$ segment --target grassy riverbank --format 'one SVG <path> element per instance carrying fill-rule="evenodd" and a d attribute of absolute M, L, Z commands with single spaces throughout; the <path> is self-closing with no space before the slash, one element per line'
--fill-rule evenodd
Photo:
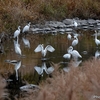
<path fill-rule="evenodd" d="M 0 0 L 0 32 L 5 31 L 5 32 L 10 34 L 10 33 L 14 32 L 18 25 L 22 25 L 27 23 L 26 22 L 30 21 L 36 23 L 34 22 L 39 22 L 45 20 L 61 20 L 66 18 L 70 18 L 77 17 L 85 19 L 90 18 L 100 18 L 100 1 L 98 0 L 93 0 L 95 1 L 89 0 L 47 0 L 28 0 Z"/>

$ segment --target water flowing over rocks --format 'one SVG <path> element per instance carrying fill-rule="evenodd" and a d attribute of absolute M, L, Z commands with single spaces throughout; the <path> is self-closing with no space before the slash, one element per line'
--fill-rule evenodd
<path fill-rule="evenodd" d="M 61 21 L 45 21 L 45 23 L 43 24 L 36 24 L 31 26 L 31 31 L 34 33 L 53 33 L 62 32 L 60 33 L 65 32 L 70 32 L 74 30 L 81 29 L 85 29 L 96 30 L 100 30 L 100 20 L 89 19 L 85 20 L 85 19 L 82 20 L 78 18 L 76 19 L 65 19 Z M 74 21 L 72 20 L 75 20 L 77 24 L 77 27 L 74 26 Z"/>

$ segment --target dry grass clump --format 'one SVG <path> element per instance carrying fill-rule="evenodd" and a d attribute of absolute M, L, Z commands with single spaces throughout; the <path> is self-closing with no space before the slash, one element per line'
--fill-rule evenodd
<path fill-rule="evenodd" d="M 54 74 L 53 78 L 49 78 L 44 82 L 40 84 L 41 89 L 36 97 L 35 96 L 34 99 L 37 100 L 94 100 L 96 99 L 95 96 L 100 96 L 100 68 L 99 64 L 100 66 L 100 61 L 98 60 L 89 60 L 91 61 L 87 61 L 80 67 L 75 67 L 71 66 L 71 70 L 67 73 L 66 73 L 62 71 L 58 73 L 58 70 L 57 73 L 55 72 L 57 74 Z M 34 98 L 32 97 L 30 97 L 32 98 Z"/>
<path fill-rule="evenodd" d="M 93 0 L 95 1 L 89 0 L 40 0 L 42 1 L 38 0 L 0 0 L 0 32 L 5 31 L 8 33 L 10 32 L 14 32 L 18 25 L 26 24 L 27 21 L 34 21 L 34 22 L 46 20 L 60 20 L 66 18 L 71 18 L 75 17 L 84 18 L 100 18 L 100 1 L 98 0 Z"/>
<path fill-rule="evenodd" d="M 4 0 L 0 0 L 0 14 L 1 12 L 0 17 L 0 23 L 1 23 L 0 25 L 2 29 L 1 28 L 1 32 L 4 31 L 8 32 L 6 33 L 10 32 L 14 32 L 16 28 L 20 25 L 25 22 L 26 23 L 27 21 L 34 20 L 36 16 L 36 12 L 34 12 L 34 7 L 27 4 L 28 5 L 24 4 L 24 2 L 20 0 L 9 0 L 11 1 L 7 0 L 9 1 Z"/>

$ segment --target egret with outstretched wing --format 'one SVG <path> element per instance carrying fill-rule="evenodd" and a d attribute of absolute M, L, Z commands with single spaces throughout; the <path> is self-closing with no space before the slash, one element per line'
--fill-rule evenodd
<path fill-rule="evenodd" d="M 45 57 L 48 50 L 50 52 L 56 51 L 55 50 L 51 45 L 47 45 L 44 49 L 44 45 L 43 44 L 39 44 L 34 51 L 35 52 L 41 52 L 43 57 Z"/>

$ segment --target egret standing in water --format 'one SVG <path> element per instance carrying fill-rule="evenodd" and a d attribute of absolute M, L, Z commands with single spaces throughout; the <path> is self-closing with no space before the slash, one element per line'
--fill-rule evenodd
<path fill-rule="evenodd" d="M 78 40 L 77 36 L 74 36 L 74 40 L 72 42 L 72 46 L 76 46 L 78 44 Z"/>
<path fill-rule="evenodd" d="M 100 45 L 100 40 L 98 39 L 97 38 L 97 31 L 95 29 L 95 34 L 96 32 L 95 37 L 95 42 L 97 46 Z"/>
<path fill-rule="evenodd" d="M 20 26 L 18 26 L 18 28 L 14 33 L 14 38 L 16 38 L 17 36 L 17 44 L 18 42 L 18 36 L 19 36 L 21 29 L 20 31 Z"/>
<path fill-rule="evenodd" d="M 68 49 L 68 53 L 72 55 L 73 59 L 76 60 L 79 58 L 83 58 L 82 57 L 77 50 L 73 50 L 73 47 L 71 45 Z"/>
<path fill-rule="evenodd" d="M 26 36 L 26 33 L 30 32 L 29 31 L 31 22 L 30 22 L 26 25 L 25 25 L 22 31 L 22 34 L 23 32 Z"/>
<path fill-rule="evenodd" d="M 70 33 L 68 33 L 67 38 L 69 40 L 71 40 L 72 37 Z"/>
<path fill-rule="evenodd" d="M 45 57 L 47 52 L 47 51 L 52 52 L 56 50 L 50 45 L 47 45 L 44 49 L 44 44 L 39 44 L 34 51 L 35 52 L 41 52 L 43 57 Z"/>

